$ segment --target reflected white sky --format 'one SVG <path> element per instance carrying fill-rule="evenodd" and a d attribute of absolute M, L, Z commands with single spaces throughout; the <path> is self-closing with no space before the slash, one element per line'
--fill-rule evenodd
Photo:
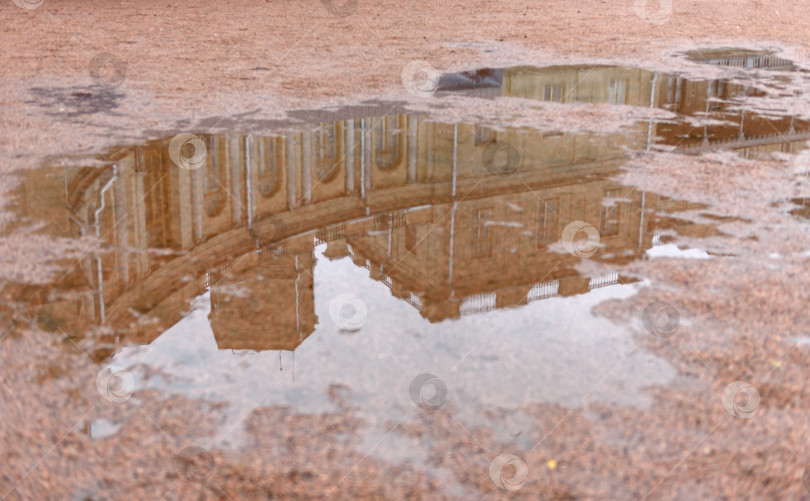
<path fill-rule="evenodd" d="M 316 248 L 315 281 L 315 307 L 319 320 L 316 330 L 295 352 L 263 352 L 218 350 L 208 318 L 210 303 L 207 293 L 195 299 L 193 311 L 147 346 L 124 347 L 109 363 L 130 370 L 136 378 L 132 402 L 137 402 L 138 391 L 149 389 L 227 404 L 216 436 L 201 446 L 238 447 L 244 439 L 243 422 L 255 407 L 288 406 L 297 414 L 350 411 L 368 423 L 362 442 L 373 455 L 395 463 L 424 461 L 426 448 L 409 442 L 417 439 L 388 432 L 387 423 L 419 419 L 420 410 L 408 396 L 411 379 L 427 371 L 444 380 L 449 391 L 442 412 L 448 412 L 467 429 L 487 425 L 502 441 L 517 441 L 520 447 L 529 448 L 534 444 L 519 442 L 533 424 L 520 406 L 533 403 L 552 403 L 574 408 L 595 402 L 643 408 L 652 403 L 644 388 L 669 383 L 677 374 L 668 363 L 643 350 L 636 350 L 632 335 L 641 325 L 619 326 L 590 312 L 604 300 L 632 297 L 644 283 L 603 287 L 584 295 L 543 299 L 522 307 L 496 310 L 431 324 L 406 302 L 393 297 L 385 285 L 369 278 L 367 269 L 355 266 L 349 258 L 331 261 L 322 256 L 323 246 Z M 329 302 L 343 292 L 356 294 L 368 304 L 368 318 L 361 330 L 351 333 L 341 332 L 329 318 Z M 348 397 L 343 407 L 329 397 L 329 385 L 338 385 Z M 493 422 L 486 410 L 505 409 L 507 418 Z M 265 313 L 272 316 L 271 305 Z"/>
<path fill-rule="evenodd" d="M 675 243 L 670 243 L 652 247 L 645 252 L 647 256 L 652 258 L 661 257 L 666 257 L 686 259 L 709 259 L 711 256 L 704 250 L 695 248 L 683 249 L 679 248 Z"/>

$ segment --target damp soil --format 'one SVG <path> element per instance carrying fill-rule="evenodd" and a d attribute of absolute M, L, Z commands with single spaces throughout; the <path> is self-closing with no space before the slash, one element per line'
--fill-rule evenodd
<path fill-rule="evenodd" d="M 403 100 L 384 96 L 329 108 L 288 110 L 276 119 L 245 114 L 206 116 L 89 154 L 77 148 L 18 173 L 5 208 L 0 364 L 3 386 L 2 498 L 187 498 L 474 498 L 511 496 L 546 499 L 731 497 L 794 498 L 805 494 L 807 334 L 805 308 L 808 297 L 807 155 L 810 119 L 801 107 L 810 77 L 803 65 L 777 50 L 714 49 L 678 53 L 686 69 L 592 63 L 501 66 L 459 72 L 414 74 Z M 106 88 L 58 91 L 30 88 L 32 100 L 72 121 L 115 113 L 121 96 Z"/>

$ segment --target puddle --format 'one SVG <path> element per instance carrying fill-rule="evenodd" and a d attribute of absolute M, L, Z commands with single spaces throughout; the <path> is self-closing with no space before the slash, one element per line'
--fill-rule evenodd
<path fill-rule="evenodd" d="M 748 69 L 763 69 L 773 71 L 796 71 L 800 69 L 791 61 L 778 56 L 775 52 L 759 50 L 735 48 L 723 48 L 703 49 L 688 51 L 685 54 L 689 60 L 706 64 L 725 67 L 734 67 Z"/>
<path fill-rule="evenodd" d="M 788 91 L 785 82 L 764 76 L 754 80 L 751 74 L 734 74 L 722 79 L 706 80 L 693 80 L 681 75 L 651 72 L 643 69 L 605 66 L 572 66 L 544 68 L 524 67 L 463 73 L 443 78 L 438 85 L 438 96 L 445 92 L 462 93 L 476 97 L 517 97 L 556 103 L 602 103 L 654 108 L 674 112 L 675 116 L 669 120 L 651 120 L 646 134 L 626 134 L 627 146 L 636 151 L 651 149 L 695 153 L 722 150 L 732 150 L 747 158 L 774 152 L 795 153 L 804 149 L 810 136 L 810 121 L 787 115 L 784 109 L 761 106 L 757 99 Z M 738 65 L 734 57 L 708 59 L 709 64 L 749 68 L 747 60 L 755 60 L 757 69 L 769 68 L 769 61 L 779 70 L 793 69 L 793 65 L 785 66 L 782 59 L 747 56 Z"/>
<path fill-rule="evenodd" d="M 105 419 L 99 419 L 90 423 L 88 432 L 91 438 L 95 440 L 100 440 L 112 437 L 118 432 L 120 425 Z"/>
<path fill-rule="evenodd" d="M 100 159 L 105 166 L 28 171 L 13 207 L 20 217 L 13 229 L 40 222 L 44 234 L 69 238 L 98 237 L 98 248 L 75 259 L 58 260 L 65 269 L 49 287 L 21 286 L 29 317 L 42 329 L 71 337 L 106 370 L 97 382 L 101 395 L 114 402 L 136 401 L 149 391 L 219 404 L 216 431 L 198 441 L 208 448 L 243 448 L 257 409 L 284 408 L 296 415 L 351 414 L 364 422 L 352 448 L 394 465 L 430 465 L 430 443 L 442 437 L 390 431 L 403 423 L 418 423 L 423 412 L 443 408 L 466 429 L 493 429 L 497 440 L 519 451 L 531 451 L 543 429 L 531 418 L 534 404 L 575 410 L 610 407 L 645 410 L 655 403 L 653 388 L 693 385 L 671 361 L 637 343 L 644 323 L 615 322 L 598 313 L 601 304 L 628 300 L 654 285 L 649 277 L 624 271 L 632 262 L 721 259 L 712 252 L 693 246 L 702 237 L 723 237 L 710 206 L 641 190 L 615 181 L 627 159 L 658 152 L 695 154 L 728 149 L 746 158 L 801 152 L 810 138 L 809 121 L 756 106 L 756 99 L 779 93 L 780 81 L 734 75 L 718 80 L 697 80 L 635 68 L 603 66 L 487 69 L 441 77 L 436 100 L 450 94 L 483 98 L 510 97 L 561 103 L 602 103 L 665 110 L 671 118 L 645 121 L 608 134 L 490 126 L 485 123 L 446 123 L 401 103 L 371 103 L 330 111 L 298 111 L 273 134 L 175 134 L 143 144 L 118 146 Z M 774 56 L 742 51 L 689 56 L 712 65 L 753 70 L 797 71 L 792 63 Z M 446 481 L 448 492 L 469 493 L 450 468 L 436 467 L 431 474 Z M 92 421 L 93 438 L 113 439 L 121 425 L 105 419 Z M 807 218 L 808 204 L 802 202 L 797 214 Z M 706 223 L 694 223 L 695 213 L 705 214 Z"/>
<path fill-rule="evenodd" d="M 794 207 L 790 210 L 790 214 L 797 217 L 805 219 L 810 219 L 810 197 L 803 197 L 799 198 L 795 198 L 790 200 Z"/>

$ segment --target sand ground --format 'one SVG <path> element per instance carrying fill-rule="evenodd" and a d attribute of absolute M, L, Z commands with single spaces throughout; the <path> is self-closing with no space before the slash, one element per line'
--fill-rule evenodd
<path fill-rule="evenodd" d="M 631 0 L 407 2 L 351 0 L 343 7 L 315 1 L 100 2 L 48 0 L 29 10 L 6 0 L 0 6 L 0 105 L 3 133 L 0 137 L 0 165 L 5 189 L 16 183 L 10 172 L 67 162 L 62 155 L 89 155 L 111 145 L 136 141 L 199 125 L 204 119 L 248 116 L 256 120 L 282 117 L 285 110 L 337 105 L 375 97 L 407 99 L 400 75 L 408 61 L 423 60 L 444 71 L 504 65 L 604 61 L 666 66 L 670 54 L 695 47 L 734 46 L 781 47 L 798 62 L 810 61 L 810 4 L 780 0 L 671 0 L 671 12 L 645 20 Z M 708 286 L 695 288 L 685 308 L 710 316 L 716 334 L 707 337 L 699 324 L 687 330 L 688 343 L 667 346 L 651 342 L 646 348 L 662 355 L 709 390 L 696 394 L 686 388 L 667 389 L 654 413 L 601 409 L 604 429 L 594 429 L 581 413 L 542 405 L 525 410 L 557 431 L 525 459 L 535 465 L 565 455 L 559 470 L 548 468 L 534 486 L 512 495 L 553 499 L 598 498 L 619 491 L 623 496 L 673 499 L 704 498 L 798 498 L 809 495 L 801 483 L 806 454 L 808 395 L 804 385 L 809 355 L 791 349 L 785 339 L 803 334 L 808 276 L 802 260 L 793 260 L 778 271 L 726 261 L 707 270 L 691 263 L 655 268 L 640 263 L 638 273 L 683 285 L 696 275 Z M 288 409 L 264 408 L 248 420 L 254 444 L 235 456 L 215 451 L 216 473 L 192 483 L 179 472 L 189 464 L 178 452 L 191 437 L 204 435 L 212 424 L 199 403 L 175 399 L 168 405 L 159 395 L 140 394 L 141 407 L 102 411 L 111 419 L 130 423 L 113 441 L 95 442 L 81 432 L 88 416 L 101 413 L 94 383 L 97 367 L 76 350 L 40 331 L 5 339 L 0 354 L 0 496 L 4 499 L 92 499 L 128 497 L 143 499 L 246 499 L 443 497 L 432 480 L 419 470 L 391 471 L 384 464 L 343 451 L 341 444 L 305 431 L 324 428 L 350 433 L 361 424 L 350 413 L 294 419 Z M 483 476 L 472 475 L 488 458 L 459 452 L 497 446 L 492 435 L 457 433 L 442 414 L 412 427 L 414 436 L 434 434 L 451 445 L 431 461 L 445 465 L 484 496 L 507 496 Z M 724 380 L 759 377 L 763 403 L 762 420 L 729 420 L 719 400 L 709 404 L 701 398 L 722 392 Z M 655 165 L 677 196 L 689 182 L 696 200 L 712 200 L 718 174 L 710 162 L 698 172 Z M 112 106 L 102 113 L 77 102 L 76 94 L 98 92 L 93 66 L 101 55 L 116 64 L 123 81 L 111 91 Z M 620 321 L 651 297 L 645 296 L 635 304 L 604 304 L 604 314 Z M 289 447 L 292 436 L 298 451 L 279 463 L 262 452 Z M 765 244 L 749 250 L 753 261 L 774 250 Z M 710 365 L 712 376 L 691 372 L 698 363 Z M 10 246 L 15 260 L 25 260 L 24 247 Z M 658 13 L 662 4 L 650 1 L 647 13 Z M 787 239 L 772 244 L 781 249 L 797 244 Z M 600 487 L 581 491 L 579 484 Z"/>

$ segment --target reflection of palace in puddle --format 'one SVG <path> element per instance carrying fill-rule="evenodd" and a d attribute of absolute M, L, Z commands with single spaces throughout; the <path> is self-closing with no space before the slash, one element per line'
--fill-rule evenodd
<path fill-rule="evenodd" d="M 618 282 L 619 276 L 583 277 L 574 269 L 579 257 L 549 250 L 569 222 L 583 220 L 599 229 L 602 247 L 593 258 L 617 265 L 636 259 L 655 243 L 656 233 L 676 223 L 660 214 L 690 208 L 685 204 L 621 186 L 610 180 L 630 151 L 648 150 L 652 144 L 680 144 L 684 126 L 641 123 L 629 131 L 604 136 L 526 131 L 496 131 L 485 127 L 436 123 L 395 108 L 370 106 L 320 114 L 313 122 L 277 137 L 203 136 L 209 154 L 205 165 L 195 171 L 177 168 L 168 157 L 168 139 L 114 152 L 108 169 L 82 169 L 71 177 L 67 190 L 75 234 L 99 234 L 115 251 L 83 260 L 83 273 L 96 298 L 95 306 L 84 308 L 88 320 L 128 330 L 136 342 L 148 342 L 183 316 L 190 299 L 211 288 L 211 322 L 219 348 L 294 350 L 315 328 L 313 288 L 314 244 L 326 243 L 327 258 L 349 257 L 433 322 L 469 313 L 523 304 L 546 297 L 575 295 Z M 562 68 L 518 68 L 500 73 L 502 94 L 560 101 L 600 101 L 672 108 L 685 114 L 711 108 L 712 97 L 741 92 L 741 88 L 724 82 L 694 82 L 639 70 L 606 67 Z M 709 127 L 700 142 L 732 137 L 724 146 L 746 148 L 745 139 L 775 129 L 790 133 L 791 119 L 747 120 L 731 132 L 730 126 Z M 133 312 L 157 318 L 160 324 L 149 328 L 133 326 Z M 518 153 L 504 170 L 498 153 Z M 170 249 L 181 252 L 160 256 L 146 249 Z M 754 147 L 784 149 L 787 141 Z"/>
<path fill-rule="evenodd" d="M 745 98 L 763 96 L 762 91 L 734 80 L 725 79 L 694 81 L 675 74 L 656 73 L 640 69 L 597 66 L 579 67 L 572 66 L 551 68 L 514 68 L 498 72 L 496 80 L 502 77 L 501 86 L 477 92 L 483 95 L 503 95 L 558 102 L 598 102 L 662 108 L 690 117 L 712 119 L 712 124 L 695 126 L 683 121 L 652 123 L 648 129 L 650 144 L 673 147 L 681 151 L 697 152 L 719 149 L 732 150 L 747 158 L 761 153 L 776 152 L 795 152 L 806 147 L 806 143 L 810 138 L 810 123 L 787 116 L 766 115 L 751 111 L 744 111 L 739 107 Z M 793 69 L 793 65 L 787 60 L 767 55 L 751 54 L 711 57 L 707 54 L 706 63 L 717 66 L 784 70 Z"/>

